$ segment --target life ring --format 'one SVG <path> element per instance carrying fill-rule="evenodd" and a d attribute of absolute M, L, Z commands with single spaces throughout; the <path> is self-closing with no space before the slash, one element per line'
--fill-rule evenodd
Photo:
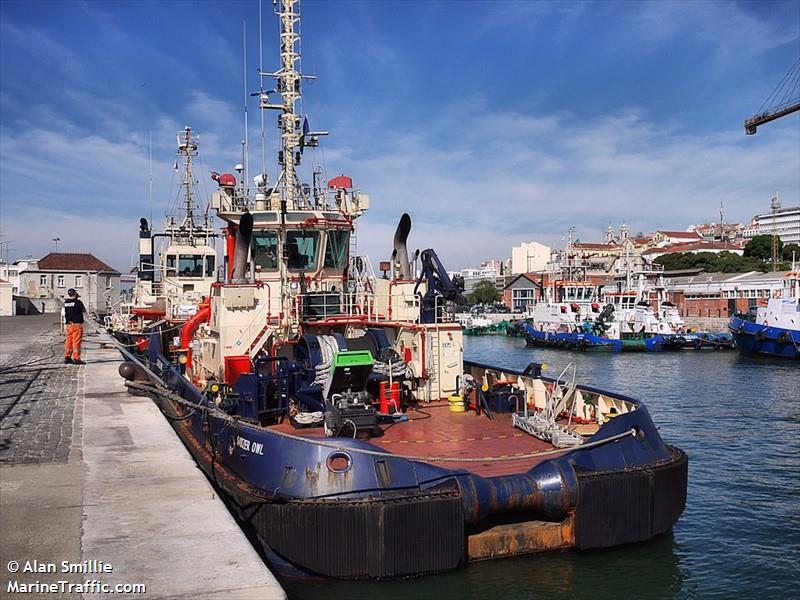
<path fill-rule="evenodd" d="M 763 323 L 764 326 L 768 326 L 769 324 L 768 325 L 768 320 L 764 320 Z"/>
<path fill-rule="evenodd" d="M 780 290 L 775 290 L 773 293 L 772 297 L 775 298 L 781 298 L 782 296 L 782 291 Z"/>
<path fill-rule="evenodd" d="M 789 343 L 792 341 L 789 333 L 785 331 L 783 331 L 778 334 L 777 339 L 778 343 L 785 344 Z"/>

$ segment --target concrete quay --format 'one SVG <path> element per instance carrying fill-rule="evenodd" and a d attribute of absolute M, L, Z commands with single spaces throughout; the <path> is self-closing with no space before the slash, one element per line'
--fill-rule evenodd
<path fill-rule="evenodd" d="M 118 587 L 113 596 L 149 599 L 187 598 L 280 599 L 286 595 L 151 399 L 130 395 L 116 371 L 121 360 L 106 334 L 87 322 L 84 343 L 85 366 L 64 364 L 58 314 L 35 316 L 0 317 L 0 556 L 0 596 L 91 598 L 108 596 L 101 586 Z"/>
<path fill-rule="evenodd" d="M 719 333 L 728 332 L 728 327 L 729 317 L 688 317 L 683 317 L 686 327 L 696 331 Z"/>

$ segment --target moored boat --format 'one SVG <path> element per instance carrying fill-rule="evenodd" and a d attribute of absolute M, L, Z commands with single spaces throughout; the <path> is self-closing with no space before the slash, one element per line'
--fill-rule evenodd
<path fill-rule="evenodd" d="M 203 298 L 208 297 L 212 285 L 217 279 L 217 257 L 214 243 L 218 235 L 213 229 L 207 215 L 198 217 L 195 196 L 196 182 L 193 171 L 193 159 L 198 153 L 199 136 L 187 126 L 177 133 L 177 154 L 181 161 L 181 178 L 175 212 L 167 217 L 164 230 L 153 230 L 147 219 L 141 218 L 138 245 L 139 255 L 135 270 L 135 281 L 128 301 L 120 303 L 106 319 L 107 330 L 119 341 L 135 352 L 142 352 L 147 343 L 146 333 L 152 324 L 162 320 L 170 324 L 174 333 L 196 314 Z M 222 180 L 221 185 L 229 185 L 230 180 Z M 176 162 L 176 172 L 180 165 Z"/>
<path fill-rule="evenodd" d="M 688 458 L 662 439 L 642 401 L 580 383 L 574 368 L 548 379 L 535 362 L 522 371 L 464 360 L 462 326 L 454 321 L 451 307 L 464 301 L 432 248 L 410 259 L 406 243 L 411 227 L 411 217 L 403 214 L 396 231 L 391 261 L 377 278 L 367 257 L 351 255 L 350 237 L 356 220 L 369 208 L 369 198 L 354 187 L 351 177 L 340 175 L 321 185 L 301 185 L 298 170 L 305 149 L 317 146 L 319 137 L 295 111 L 301 94 L 298 0 L 280 0 L 281 66 L 275 73 L 280 104 L 261 93 L 261 107 L 280 112 L 279 175 L 271 187 L 265 174 L 256 177 L 256 198 L 250 199 L 245 185 L 219 185 L 211 204 L 225 224 L 226 248 L 223 280 L 215 282 L 194 316 L 182 326 L 178 344 L 166 323 L 154 322 L 148 326 L 149 344 L 142 357 L 129 353 L 120 371 L 134 390 L 152 395 L 194 457 L 265 546 L 269 560 L 279 571 L 354 579 L 410 576 L 449 570 L 469 561 L 566 548 L 591 549 L 644 541 L 669 530 L 682 514 L 686 498 Z"/>
<path fill-rule="evenodd" d="M 738 314 L 732 316 L 729 322 L 729 329 L 741 353 L 748 355 L 759 355 L 800 360 L 800 271 L 794 270 L 784 275 L 782 288 L 769 299 L 766 306 L 756 308 L 755 314 L 748 315 Z"/>

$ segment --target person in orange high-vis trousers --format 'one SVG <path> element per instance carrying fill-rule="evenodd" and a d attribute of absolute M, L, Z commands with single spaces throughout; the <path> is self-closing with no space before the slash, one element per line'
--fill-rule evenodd
<path fill-rule="evenodd" d="M 83 334 L 83 328 L 85 308 L 76 290 L 71 288 L 67 291 L 68 297 L 64 303 L 64 316 L 66 327 L 65 352 L 64 363 L 82 365 L 86 363 L 81 358 L 81 346 Z"/>

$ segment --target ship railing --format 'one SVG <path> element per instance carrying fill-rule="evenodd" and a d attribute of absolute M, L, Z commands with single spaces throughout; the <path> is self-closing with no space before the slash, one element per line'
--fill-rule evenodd
<path fill-rule="evenodd" d="M 413 296 L 393 294 L 378 294 L 362 291 L 356 291 L 343 293 L 322 291 L 296 295 L 294 310 L 306 320 L 356 319 L 373 322 L 382 322 L 399 321 L 420 324 L 421 302 L 419 295 Z M 448 321 L 452 321 L 451 314 Z"/>
<path fill-rule="evenodd" d="M 448 301 L 441 296 L 437 296 L 435 299 L 434 306 L 437 323 L 452 323 L 456 321 L 455 314 L 450 308 Z"/>

